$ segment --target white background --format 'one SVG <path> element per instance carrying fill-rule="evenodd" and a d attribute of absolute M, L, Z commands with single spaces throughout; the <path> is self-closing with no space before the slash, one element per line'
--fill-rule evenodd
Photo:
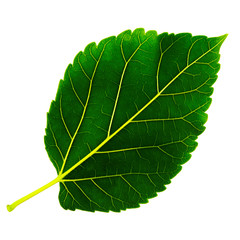
<path fill-rule="evenodd" d="M 206 0 L 196 1 L 123 1 L 60 1 L 52 1 L 0 0 L 0 7 L 0 157 L 0 239 L 6 240 L 19 239 L 29 240 L 48 239 L 126 239 L 203 240 L 240 239 L 240 200 L 239 191 L 240 177 L 239 136 L 240 104 L 239 95 L 240 83 L 239 71 L 240 67 L 239 56 L 240 22 L 238 1 L 229 0 L 225 1 Z M 118 34 L 127 29 L 133 30 L 137 27 L 171 33 L 190 32 L 194 35 L 218 36 L 226 33 L 230 34 L 221 48 L 221 68 L 213 96 L 213 103 L 208 111 L 209 117 L 205 132 L 198 138 L 199 145 L 191 159 L 164 192 L 139 208 L 116 213 L 92 213 L 80 211 L 66 211 L 60 207 L 58 200 L 58 185 L 54 186 L 16 208 L 12 213 L 7 212 L 6 205 L 31 192 L 56 177 L 56 172 L 45 151 L 43 139 L 46 123 L 46 113 L 56 93 L 59 80 L 63 77 L 65 69 L 77 53 L 93 40 L 97 42 L 106 37 Z"/>

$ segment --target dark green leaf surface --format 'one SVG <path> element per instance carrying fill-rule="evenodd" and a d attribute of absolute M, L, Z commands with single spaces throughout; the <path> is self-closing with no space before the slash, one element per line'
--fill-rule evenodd
<path fill-rule="evenodd" d="M 55 101 L 52 102 L 48 115 L 45 142 L 47 152 L 60 177 L 60 187 L 59 200 L 62 207 L 71 210 L 80 209 L 90 211 L 117 211 L 138 207 L 140 203 L 147 203 L 148 199 L 156 196 L 158 192 L 163 191 L 172 178 L 181 170 L 183 164 L 190 159 L 191 153 L 197 146 L 196 140 L 198 135 L 204 131 L 204 125 L 207 119 L 206 111 L 211 103 L 212 85 L 216 81 L 219 68 L 219 49 L 226 36 L 211 38 L 203 36 L 192 36 L 189 32 L 175 35 L 165 33 L 158 35 L 154 30 L 145 33 L 143 29 L 137 29 L 133 32 L 127 30 L 116 37 L 112 37 L 102 40 L 98 45 L 92 43 L 76 56 L 73 63 L 68 66 L 65 73 L 64 80 L 60 81 Z"/>

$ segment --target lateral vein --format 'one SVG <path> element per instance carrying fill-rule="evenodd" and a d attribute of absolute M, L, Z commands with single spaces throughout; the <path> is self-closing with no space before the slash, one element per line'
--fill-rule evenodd
<path fill-rule="evenodd" d="M 96 71 L 102 56 L 106 46 L 111 40 L 107 41 L 109 42 L 106 42 L 101 52 L 98 60 L 96 64 L 91 78 L 89 87 L 88 94 L 86 102 L 84 106 L 83 112 L 79 123 L 75 132 L 70 143 L 65 157 L 63 163 L 61 170 L 59 174 L 60 176 L 62 173 L 67 159 L 73 143 L 76 136 L 84 118 L 85 114 L 88 104 L 90 98 L 90 94 L 91 92 L 93 79 L 95 75 Z"/>
<path fill-rule="evenodd" d="M 196 112 L 202 108 L 210 102 L 208 100 L 207 102 L 201 105 L 195 109 L 193 110 L 181 117 L 175 117 L 171 118 L 159 119 L 155 118 L 157 119 L 147 119 L 133 120 L 131 123 L 151 122 L 162 121 L 168 121 L 181 120 L 185 120 L 185 118 L 195 112 Z"/>
<path fill-rule="evenodd" d="M 113 110 L 111 117 L 110 124 L 109 122 L 108 135 L 107 135 L 109 138 L 111 129 L 113 121 L 113 120 L 115 113 L 119 97 L 122 85 L 123 80 L 127 67 L 129 63 L 133 57 L 144 43 L 148 41 L 152 36 L 151 34 L 148 38 L 147 38 L 141 43 L 139 45 L 127 61 L 126 60 L 123 51 L 123 43 L 124 35 L 121 42 L 121 49 L 122 55 L 124 59 L 125 63 L 121 77 L 120 81 L 116 98 Z"/>
<path fill-rule="evenodd" d="M 94 154 L 106 154 L 111 153 L 122 152 L 136 150 L 145 149 L 154 148 L 158 148 L 160 147 L 169 145 L 178 143 L 182 143 L 187 146 L 188 146 L 184 141 L 192 136 L 193 135 L 188 135 L 188 136 L 183 139 L 182 139 L 175 141 L 164 143 L 163 143 L 159 145 L 146 146 L 140 147 L 135 147 L 122 149 L 118 149 L 106 151 L 98 151 Z"/>
<path fill-rule="evenodd" d="M 124 176 L 133 175 L 154 175 L 164 173 L 169 173 L 171 172 L 161 171 L 162 172 L 157 171 L 156 172 L 148 173 L 141 173 L 133 172 L 118 174 L 113 175 L 99 176 L 86 178 L 74 179 L 63 179 L 59 182 L 75 182 L 86 181 L 98 179 L 111 178 Z"/>
<path fill-rule="evenodd" d="M 185 36 L 180 37 L 173 42 L 163 51 L 162 48 L 162 42 L 165 37 L 162 38 L 159 45 L 160 51 L 160 58 L 158 64 L 156 77 L 157 87 L 157 94 L 160 90 L 159 89 L 159 78 L 160 68 L 162 61 L 163 55 L 178 41 L 182 38 L 188 35 L 183 35 Z"/>

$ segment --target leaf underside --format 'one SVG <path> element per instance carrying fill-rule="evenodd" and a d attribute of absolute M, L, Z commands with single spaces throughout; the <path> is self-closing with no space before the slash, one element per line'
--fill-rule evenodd
<path fill-rule="evenodd" d="M 135 208 L 165 189 L 165 185 L 182 169 L 181 165 L 190 159 L 191 153 L 197 146 L 196 137 L 203 132 L 207 116 L 205 112 L 209 107 L 211 102 L 212 86 L 216 80 L 219 69 L 219 49 L 227 35 L 211 38 L 204 36 L 193 36 L 189 33 L 173 34 L 163 33 L 159 35 L 154 31 L 149 31 L 145 33 L 143 29 L 137 29 L 132 32 L 128 30 L 115 37 L 110 37 L 103 40 L 98 44 L 90 43 L 83 52 L 79 52 L 76 56 L 73 63 L 67 67 L 64 77 L 60 82 L 55 100 L 51 104 L 47 119 L 45 143 L 49 157 L 61 178 L 60 185 L 59 201 L 63 208 L 72 210 L 79 209 L 89 211 L 113 211 L 117 212 L 130 208 Z"/>

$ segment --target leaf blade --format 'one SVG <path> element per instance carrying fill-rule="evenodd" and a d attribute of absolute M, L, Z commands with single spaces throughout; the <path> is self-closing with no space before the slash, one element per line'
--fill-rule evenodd
<path fill-rule="evenodd" d="M 169 35 L 165 33 L 158 35 L 154 32 L 144 33 L 142 29 L 137 29 L 132 33 L 128 31 L 121 34 L 116 38 L 105 39 L 97 47 L 93 44 L 86 47 L 83 61 L 77 57 L 78 66 L 85 78 L 90 81 L 88 88 L 88 93 L 84 105 L 78 100 L 79 104 L 83 107 L 81 117 L 73 136 L 71 134 L 63 117 L 63 110 L 59 111 L 63 126 L 68 137 L 72 138 L 64 152 L 64 159 L 58 161 L 58 170 L 60 165 L 61 184 L 59 197 L 61 205 L 66 209 L 74 210 L 76 208 L 92 211 L 118 211 L 128 208 L 137 207 L 141 203 L 147 202 L 149 198 L 156 196 L 156 192 L 164 190 L 166 184 L 170 183 L 170 179 L 181 170 L 181 164 L 185 163 L 191 157 L 190 153 L 196 148 L 196 137 L 204 131 L 204 124 L 207 118 L 205 112 L 210 104 L 211 87 L 216 79 L 216 74 L 219 69 L 219 49 L 226 36 L 209 39 L 203 36 L 193 37 L 189 34 Z M 59 157 L 54 151 L 49 151 L 48 139 L 46 142 L 46 147 L 51 160 L 52 155 Z M 107 82 L 106 72 L 119 82 Z M 95 68 L 84 65 L 90 58 Z M 196 79 L 201 81 L 194 87 L 192 81 Z M 138 92 L 135 100 L 130 91 Z M 124 196 L 122 192 L 130 192 L 130 197 Z M 160 108 L 156 105 L 162 106 L 164 111 L 155 111 Z M 155 175 L 150 174 L 154 171 L 151 166 L 157 169 Z M 173 55 L 174 51 L 180 52 L 179 56 Z M 199 47 L 205 51 L 199 55 Z M 179 60 L 185 57 L 185 65 Z M 72 75 L 77 66 L 73 64 Z M 160 112 L 162 118 L 154 117 Z M 123 116 L 124 108 L 129 110 Z M 175 82 L 181 83 L 183 87 L 176 85 Z M 172 77 L 168 70 L 176 74 Z M 170 135 L 166 133 L 166 129 L 170 129 Z M 122 149 L 112 148 L 121 145 Z M 89 89 L 94 91 L 90 97 Z M 148 147 L 146 141 L 153 143 Z M 136 81 L 137 77 L 141 78 L 141 82 Z M 103 44 L 109 40 L 109 46 Z M 73 90 L 73 81 L 69 81 Z M 149 155 L 149 148 L 154 148 Z M 101 101 L 108 104 L 100 105 Z M 164 77 L 169 80 L 164 83 Z M 114 58 L 110 51 L 115 53 Z M 153 68 L 156 75 L 152 74 Z M 92 81 L 96 73 L 96 79 Z M 58 92 L 62 92 L 60 86 Z M 130 105 L 126 97 L 129 97 Z M 121 163 L 118 158 L 123 159 Z M 77 92 L 73 91 L 76 97 Z M 179 131 L 182 127 L 185 130 Z M 168 64 L 168 68 L 163 67 Z M 116 90 L 111 92 L 111 88 Z M 75 176 L 84 176 L 81 178 Z M 110 67 L 114 68 L 109 71 Z"/>

